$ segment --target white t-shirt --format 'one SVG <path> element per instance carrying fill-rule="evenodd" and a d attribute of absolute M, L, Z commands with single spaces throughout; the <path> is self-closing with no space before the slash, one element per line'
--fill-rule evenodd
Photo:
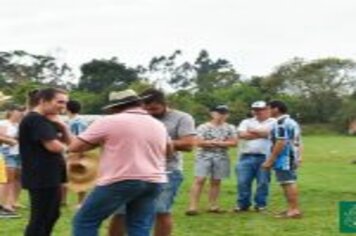
<path fill-rule="evenodd" d="M 271 148 L 272 143 L 270 139 L 267 136 L 266 138 L 262 138 L 250 140 L 240 139 L 240 144 L 239 142 L 240 150 L 240 154 L 248 153 L 261 154 L 269 155 Z M 244 119 L 239 125 L 237 129 L 238 134 L 239 133 L 248 131 L 250 129 L 258 129 L 270 132 L 276 122 L 276 118 L 269 118 L 266 120 L 261 122 L 259 121 L 254 117 L 252 118 Z"/>
<path fill-rule="evenodd" d="M 6 128 L 6 133 L 5 131 L 6 136 L 13 138 L 18 138 L 18 134 L 19 128 L 18 124 L 15 124 L 11 122 L 8 120 L 0 120 L 0 126 Z M 19 145 L 10 146 L 6 144 L 2 144 L 2 147 L 4 155 L 18 155 L 19 153 Z"/>

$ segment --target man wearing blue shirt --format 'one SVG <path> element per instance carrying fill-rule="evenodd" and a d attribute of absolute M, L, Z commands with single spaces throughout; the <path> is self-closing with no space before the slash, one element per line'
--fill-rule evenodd
<path fill-rule="evenodd" d="M 273 145 L 271 154 L 263 164 L 262 167 L 268 170 L 273 167 L 275 171 L 277 180 L 282 187 L 288 204 L 288 209 L 280 213 L 277 217 L 284 218 L 301 218 L 301 212 L 298 205 L 298 196 L 296 168 L 298 163 L 300 160 L 299 154 L 300 142 L 300 129 L 298 123 L 287 114 L 288 109 L 285 103 L 276 100 L 269 103 L 272 117 L 276 118 L 277 122 L 271 133 L 271 138 Z"/>

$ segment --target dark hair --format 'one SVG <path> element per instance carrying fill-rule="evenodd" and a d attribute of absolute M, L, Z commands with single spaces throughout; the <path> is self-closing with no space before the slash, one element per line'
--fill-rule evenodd
<path fill-rule="evenodd" d="M 29 109 L 31 109 L 38 105 L 38 100 L 36 94 L 38 93 L 39 89 L 35 89 L 30 91 L 29 91 L 27 95 L 27 102 L 26 102 Z"/>
<path fill-rule="evenodd" d="M 79 101 L 73 100 L 69 100 L 66 106 L 66 107 L 68 111 L 74 114 L 78 114 L 81 110 L 81 103 Z"/>
<path fill-rule="evenodd" d="M 279 100 L 272 100 L 274 101 L 270 101 L 268 105 L 273 109 L 273 108 L 277 108 L 280 113 L 285 114 L 288 112 L 288 108 L 286 104 L 283 102 Z"/>
<path fill-rule="evenodd" d="M 42 100 L 47 102 L 53 100 L 56 95 L 59 94 L 67 94 L 68 92 L 62 89 L 58 88 L 45 88 L 40 90 L 36 93 L 35 97 L 37 100 L 38 103 L 41 99 Z"/>
<path fill-rule="evenodd" d="M 163 92 L 159 90 L 151 88 L 152 89 L 148 89 L 141 93 L 140 96 L 142 99 L 143 103 L 147 104 L 150 103 L 158 103 L 164 105 L 166 104 L 166 101 L 165 96 Z"/>

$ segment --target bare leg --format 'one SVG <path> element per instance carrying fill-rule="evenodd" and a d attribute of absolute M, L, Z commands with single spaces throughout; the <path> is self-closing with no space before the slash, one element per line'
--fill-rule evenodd
<path fill-rule="evenodd" d="M 188 210 L 194 210 L 194 211 L 198 209 L 198 205 L 201 194 L 206 178 L 204 177 L 195 177 L 195 179 L 192 186 L 190 194 L 190 200 Z"/>
<path fill-rule="evenodd" d="M 159 213 L 161 214 L 157 214 L 156 218 L 155 231 L 154 235 L 157 236 L 170 236 L 172 231 L 173 225 L 173 221 L 172 217 L 170 213 Z"/>
<path fill-rule="evenodd" d="M 282 185 L 283 190 L 287 201 L 288 206 L 288 210 L 287 214 L 290 215 L 299 214 L 300 212 L 298 202 L 298 192 L 297 185 L 294 183 L 290 183 L 292 184 L 286 184 Z"/>
<path fill-rule="evenodd" d="M 16 169 L 16 173 L 15 188 L 15 207 L 21 207 L 21 204 L 19 203 L 19 199 L 21 192 L 22 188 L 21 183 L 21 171 L 20 169 Z"/>
<path fill-rule="evenodd" d="M 210 209 L 218 209 L 219 207 L 218 202 L 218 198 L 220 193 L 220 189 L 221 181 L 220 179 L 211 179 L 210 183 L 209 198 L 208 197 Z"/>
<path fill-rule="evenodd" d="M 3 206 L 7 209 L 12 211 L 16 210 L 14 208 L 15 203 L 16 181 L 16 169 L 14 168 L 7 167 L 7 182 L 8 183 L 4 184 L 3 194 L 4 198 Z"/>
<path fill-rule="evenodd" d="M 125 228 L 125 222 L 124 222 L 125 217 L 122 215 L 114 215 L 111 220 L 109 226 L 108 236 L 124 236 L 125 234 L 126 229 Z"/>

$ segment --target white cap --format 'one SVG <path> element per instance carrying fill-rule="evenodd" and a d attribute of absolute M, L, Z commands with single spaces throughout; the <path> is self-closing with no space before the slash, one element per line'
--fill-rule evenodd
<path fill-rule="evenodd" d="M 267 103 L 264 101 L 257 101 L 253 103 L 252 102 L 251 108 L 254 109 L 263 109 L 267 107 Z"/>

